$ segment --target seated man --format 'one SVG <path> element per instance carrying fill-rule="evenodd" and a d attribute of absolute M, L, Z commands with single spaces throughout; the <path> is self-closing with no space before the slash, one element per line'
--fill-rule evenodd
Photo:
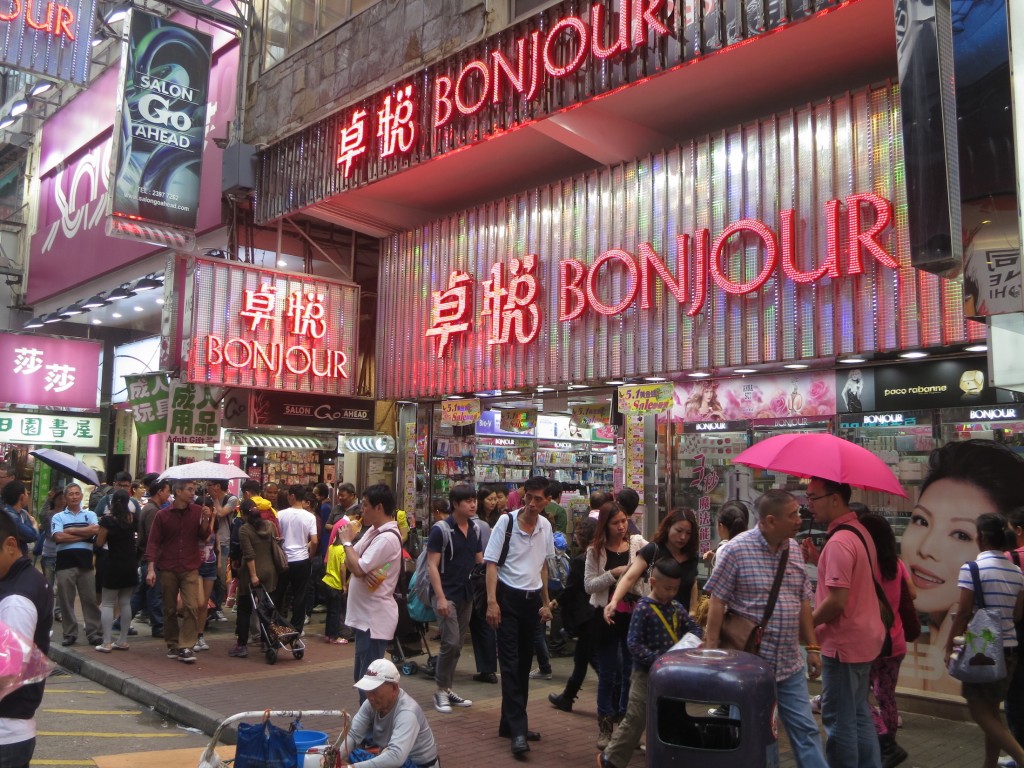
<path fill-rule="evenodd" d="M 369 664 L 364 675 L 354 686 L 366 693 L 366 698 L 354 717 L 342 752 L 348 768 L 355 762 L 366 768 L 440 768 L 434 738 L 424 714 L 418 703 L 399 687 L 400 674 L 394 664 L 386 659 L 377 659 Z M 365 742 L 370 743 L 380 752 L 375 755 L 357 747 Z"/>

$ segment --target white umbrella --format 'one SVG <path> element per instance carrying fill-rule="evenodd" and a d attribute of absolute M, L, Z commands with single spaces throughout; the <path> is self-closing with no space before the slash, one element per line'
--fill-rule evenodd
<path fill-rule="evenodd" d="M 94 486 L 98 486 L 100 482 L 95 471 L 75 456 L 53 449 L 45 449 L 31 450 L 30 454 L 43 462 L 60 471 Z"/>
<path fill-rule="evenodd" d="M 169 468 L 160 475 L 159 480 L 220 480 L 249 479 L 248 475 L 242 470 L 236 466 L 203 460 L 185 464 Z"/>

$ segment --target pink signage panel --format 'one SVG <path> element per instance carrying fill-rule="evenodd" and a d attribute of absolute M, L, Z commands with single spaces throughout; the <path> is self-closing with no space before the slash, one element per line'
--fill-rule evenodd
<path fill-rule="evenodd" d="M 264 269 L 232 262 L 195 259 L 187 286 L 192 308 L 187 355 L 188 381 L 225 386 L 349 396 L 356 393 L 359 286 L 311 276 Z"/>
<path fill-rule="evenodd" d="M 97 341 L 49 336 L 39 334 L 0 332 L 0 356 L 6 367 L 0 379 L 0 403 L 19 405 L 96 410 L 99 404 L 99 374 L 103 344 Z"/>
<path fill-rule="evenodd" d="M 791 375 L 759 376 L 723 379 L 703 379 L 676 383 L 671 417 L 674 421 L 689 422 L 708 422 L 831 416 L 836 413 L 836 398 L 835 375 L 831 370 L 811 373 L 795 373 Z"/>

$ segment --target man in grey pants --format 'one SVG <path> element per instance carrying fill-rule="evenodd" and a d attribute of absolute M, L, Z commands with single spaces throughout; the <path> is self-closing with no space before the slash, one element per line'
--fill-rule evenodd
<path fill-rule="evenodd" d="M 74 606 L 76 591 L 80 600 L 85 621 L 87 638 L 90 645 L 96 645 L 102 642 L 102 632 L 94 578 L 93 540 L 98 532 L 98 521 L 95 513 L 87 509 L 81 509 L 83 494 L 80 485 L 72 483 L 65 487 L 66 509 L 53 515 L 51 522 L 53 540 L 56 545 L 56 579 L 63 626 L 63 646 L 71 646 L 77 641 L 78 627 Z"/>
<path fill-rule="evenodd" d="M 468 578 L 474 564 L 482 562 L 483 556 L 479 532 L 475 523 L 470 518 L 476 514 L 477 498 L 475 487 L 468 485 L 457 485 L 450 490 L 449 498 L 452 514 L 432 527 L 427 542 L 427 564 L 433 596 L 432 602 L 441 630 L 441 645 L 435 673 L 436 691 L 434 695 L 435 710 L 444 713 L 452 713 L 452 707 L 469 707 L 473 702 L 463 698 L 452 690 L 453 677 L 473 609 Z"/>

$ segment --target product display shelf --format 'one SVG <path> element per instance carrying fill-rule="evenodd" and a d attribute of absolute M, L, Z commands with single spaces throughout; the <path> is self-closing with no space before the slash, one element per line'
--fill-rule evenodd
<path fill-rule="evenodd" d="M 435 449 L 432 456 L 433 485 L 435 494 L 447 495 L 452 485 L 463 482 L 474 482 L 475 439 L 471 437 L 442 437 L 435 440 Z"/>
<path fill-rule="evenodd" d="M 308 485 L 313 485 L 321 481 L 322 473 L 322 460 L 319 451 L 295 451 L 267 450 L 264 454 L 264 483 L 274 482 L 283 487 L 295 484 Z"/>
<path fill-rule="evenodd" d="M 475 478 L 477 483 L 515 483 L 525 481 L 532 473 L 534 454 L 532 441 L 507 438 L 491 438 L 479 437 L 475 457 Z"/>

